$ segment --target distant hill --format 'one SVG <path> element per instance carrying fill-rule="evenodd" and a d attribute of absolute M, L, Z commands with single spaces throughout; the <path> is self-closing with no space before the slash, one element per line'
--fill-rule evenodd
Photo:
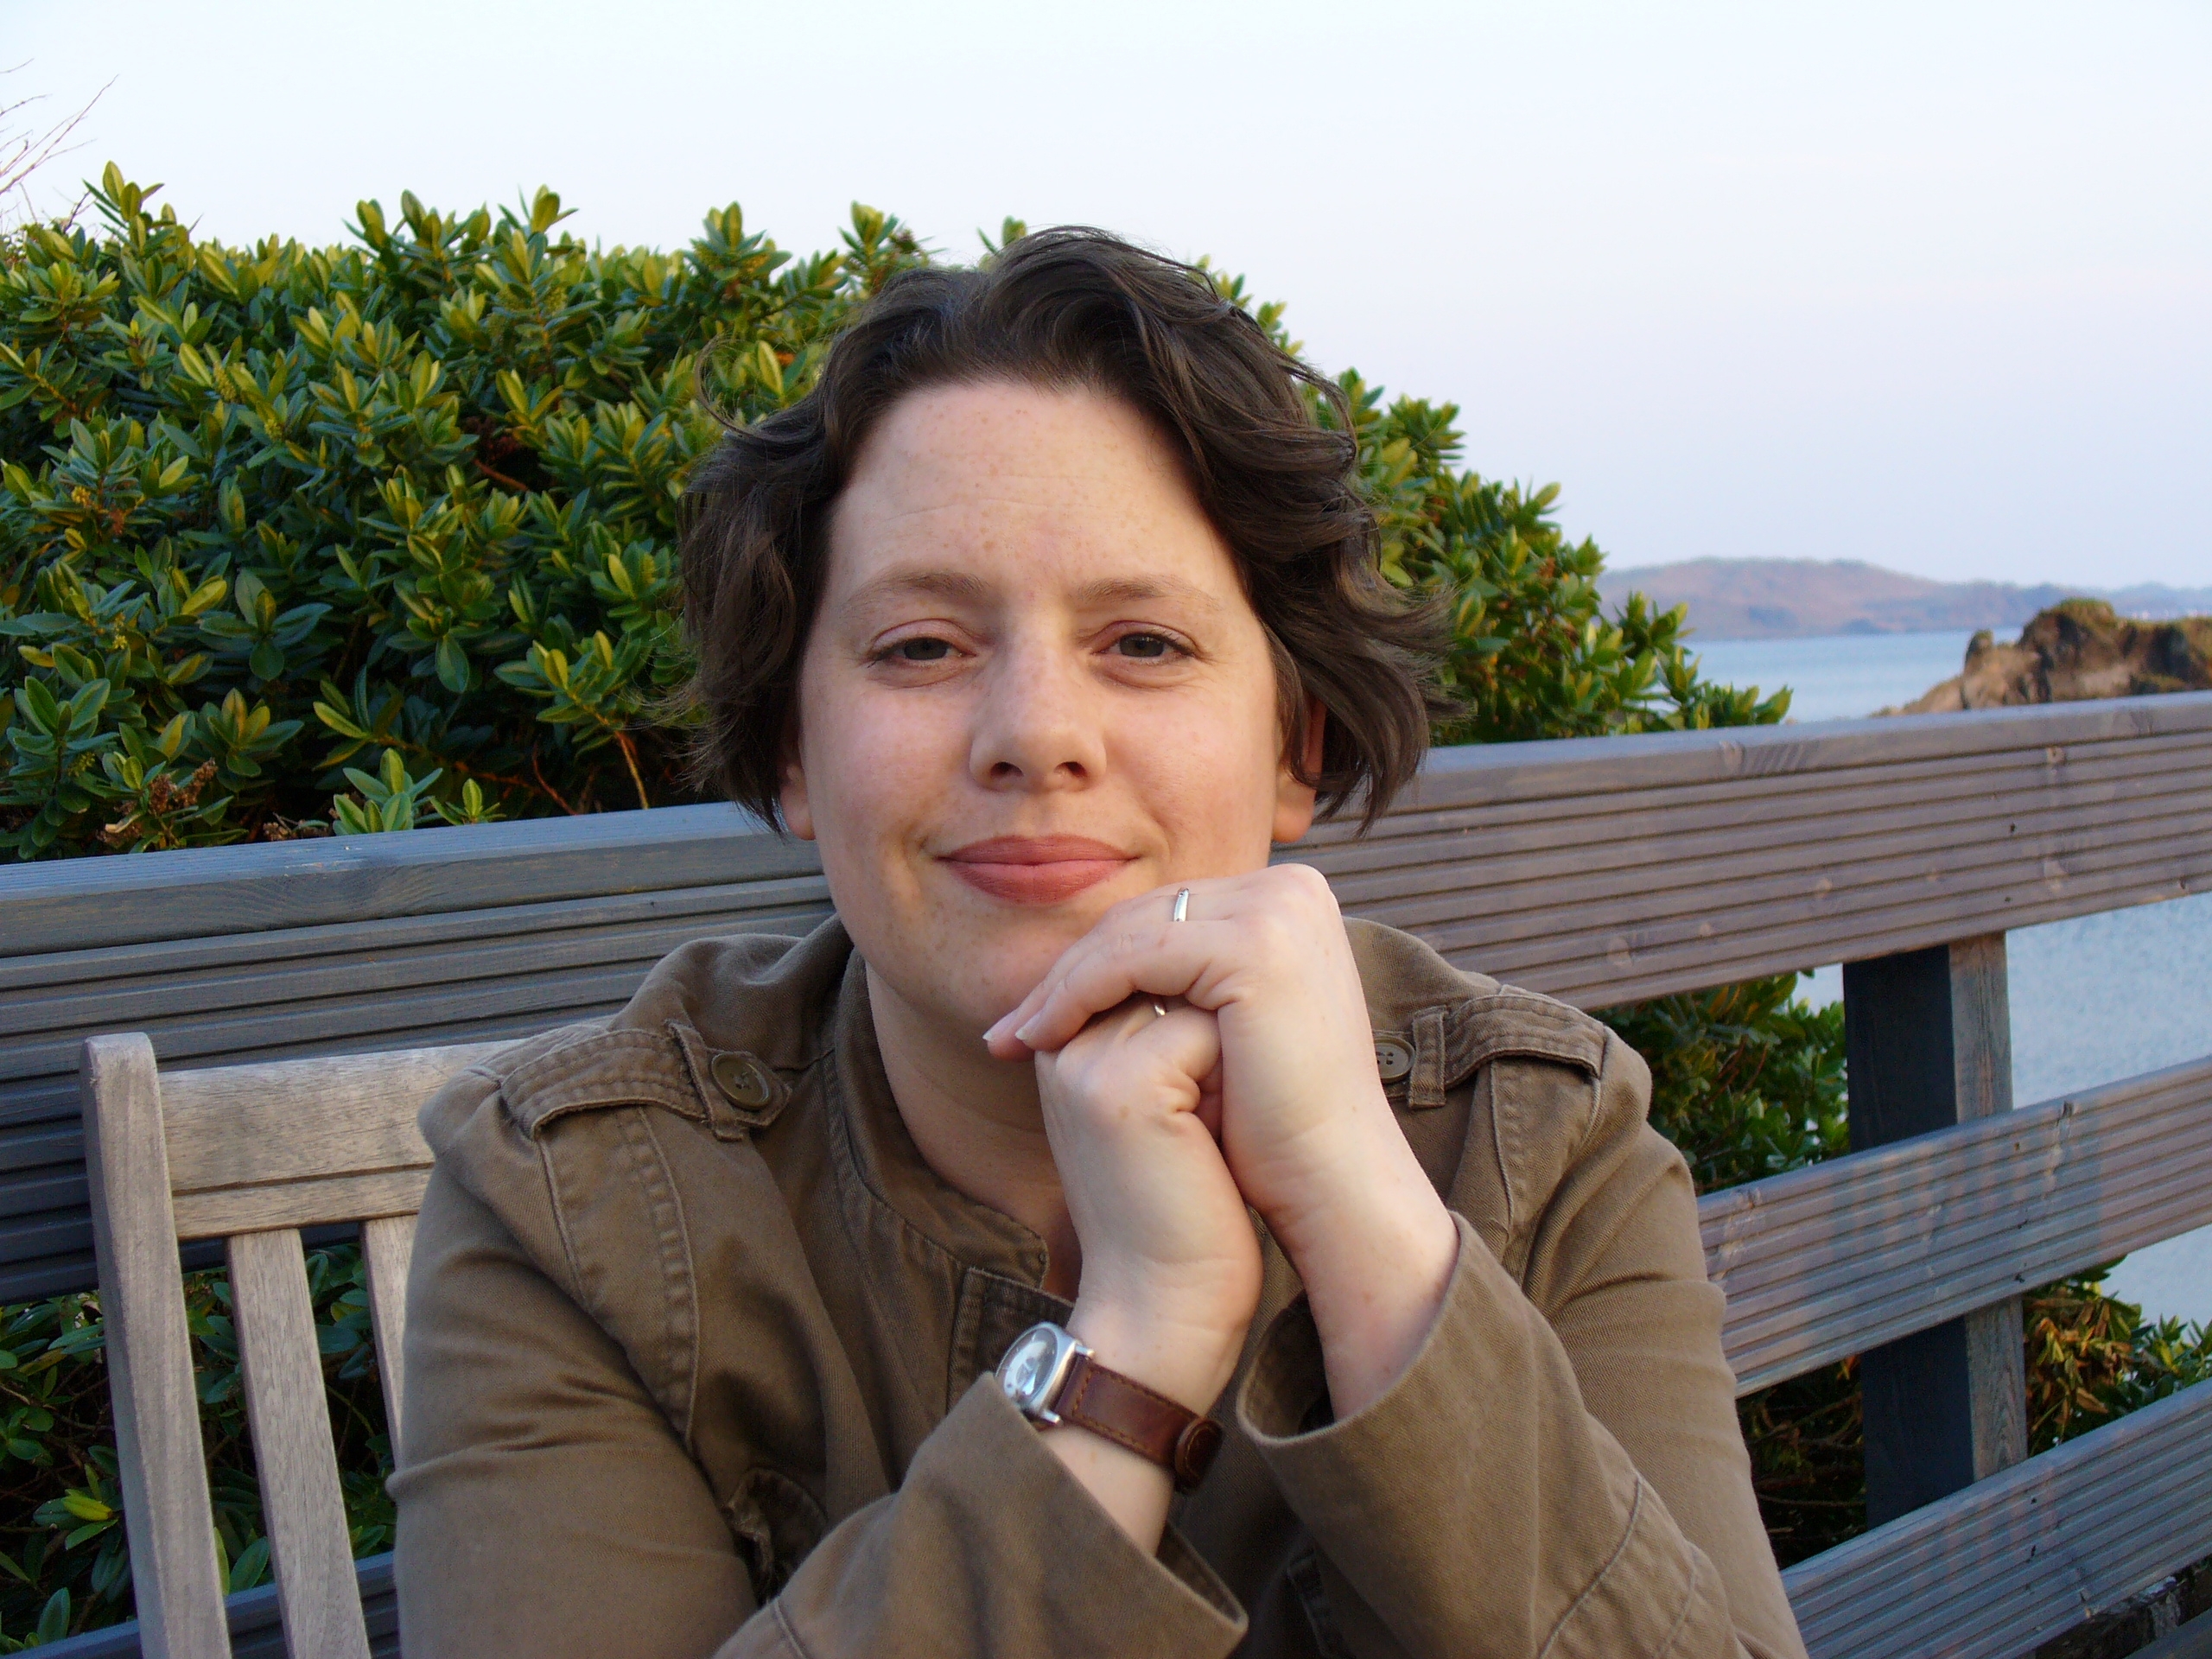
<path fill-rule="evenodd" d="M 1609 608 L 1618 607 L 1630 591 L 1642 591 L 1663 610 L 1687 602 L 1690 626 L 1704 639 L 1751 639 L 2018 627 L 2069 596 L 2104 599 L 2121 615 L 2156 620 L 2212 612 L 2212 588 L 2181 589 L 2150 583 L 2118 589 L 2072 586 L 1935 582 L 1855 561 L 1704 559 L 1604 572 L 1599 582 Z"/>

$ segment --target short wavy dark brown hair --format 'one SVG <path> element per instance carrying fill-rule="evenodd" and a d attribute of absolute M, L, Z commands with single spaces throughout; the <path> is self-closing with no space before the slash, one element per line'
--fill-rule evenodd
<path fill-rule="evenodd" d="M 797 739 L 799 665 L 823 591 L 830 513 L 874 429 L 899 399 L 930 387 L 997 381 L 1116 395 L 1148 416 L 1183 460 L 1199 502 L 1232 552 L 1274 658 L 1286 751 L 1328 814 L 1357 798 L 1370 825 L 1419 767 L 1438 702 L 1433 671 L 1442 630 L 1436 607 L 1402 594 L 1378 573 L 1376 516 L 1357 487 L 1356 444 L 1341 391 L 1279 346 L 1202 272 L 1096 230 L 1070 226 L 1022 236 L 978 269 L 916 268 L 894 276 L 833 342 L 817 385 L 793 405 L 751 425 L 735 425 L 695 472 L 683 500 L 682 543 L 686 626 L 699 665 L 686 699 L 704 715 L 696 754 L 700 774 L 772 824 L 779 823 L 779 787 Z M 1325 709 L 1321 767 L 1309 777 L 1301 766 L 1311 699 Z"/>

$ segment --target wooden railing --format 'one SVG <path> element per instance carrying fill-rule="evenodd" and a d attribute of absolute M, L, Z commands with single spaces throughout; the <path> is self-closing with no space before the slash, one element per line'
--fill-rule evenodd
<path fill-rule="evenodd" d="M 2212 1059 L 2012 1111 L 2003 934 L 2019 926 L 2212 889 L 2212 693 L 1959 715 L 1441 751 L 1372 835 L 1326 827 L 1290 854 L 1325 870 L 1347 910 L 1413 930 L 1461 964 L 1592 1007 L 1843 960 L 1854 1148 L 1848 1158 L 1707 1197 L 1700 1206 L 1711 1271 L 1729 1294 L 1728 1351 L 1745 1392 L 1857 1353 L 1865 1381 L 1872 1531 L 1785 1575 L 1815 1656 L 2017 1655 L 2212 1549 L 2212 1386 L 2198 1388 L 2027 1460 L 2017 1299 L 2021 1291 L 2212 1221 Z M 729 808 L 701 808 L 26 867 L 0 877 L 0 1300 L 89 1286 L 91 1251 L 73 1094 L 78 1042 L 91 1032 L 147 1030 L 169 1065 L 485 1040 L 612 1008 L 674 944 L 715 931 L 803 927 L 829 906 L 811 849 L 770 836 Z"/>

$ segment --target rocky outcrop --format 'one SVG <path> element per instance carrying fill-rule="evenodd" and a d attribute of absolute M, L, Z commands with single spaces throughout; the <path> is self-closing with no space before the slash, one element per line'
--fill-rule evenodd
<path fill-rule="evenodd" d="M 1929 713 L 2212 689 L 2212 616 L 2150 623 L 2120 617 L 2103 601 L 2071 599 L 2039 613 L 2025 626 L 2017 644 L 1997 645 L 1987 629 L 1975 634 L 1968 645 L 1962 672 L 1902 708 L 1881 710 L 1885 714 Z"/>

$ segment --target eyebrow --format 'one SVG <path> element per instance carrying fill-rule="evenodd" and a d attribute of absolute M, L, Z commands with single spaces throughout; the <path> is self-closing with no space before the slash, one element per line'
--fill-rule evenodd
<path fill-rule="evenodd" d="M 1102 578 L 1081 586 L 1074 596 L 1078 606 L 1089 607 L 1109 603 L 1168 600 L 1188 604 L 1211 613 L 1222 610 L 1222 601 L 1196 584 L 1172 576 Z M 889 595 L 918 594 L 973 604 L 987 602 L 991 595 L 991 585 L 976 575 L 948 570 L 924 569 L 889 572 L 864 584 L 853 597 L 862 602 Z"/>

